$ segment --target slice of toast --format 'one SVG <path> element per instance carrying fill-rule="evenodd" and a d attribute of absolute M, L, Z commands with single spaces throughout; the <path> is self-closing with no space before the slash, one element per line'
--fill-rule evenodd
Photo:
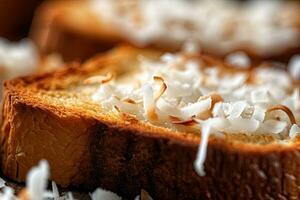
<path fill-rule="evenodd" d="M 194 40 L 198 42 L 203 52 L 219 56 L 223 56 L 236 51 L 244 51 L 254 59 L 261 60 L 267 59 L 285 61 L 300 50 L 300 36 L 299 7 L 297 3 L 286 2 L 282 3 L 274 2 L 262 2 L 240 4 L 224 1 L 206 1 L 202 3 L 193 2 L 185 3 L 178 1 L 172 2 L 172 8 L 168 8 L 167 2 L 128 1 L 118 2 L 102 0 L 89 1 L 77 2 L 72 1 L 66 2 L 49 2 L 40 7 L 36 14 L 32 28 L 32 37 L 37 43 L 41 50 L 46 53 L 53 52 L 61 53 L 66 60 L 85 59 L 100 51 L 106 50 L 121 42 L 140 47 L 153 47 L 169 51 L 178 50 L 186 40 Z"/>
<path fill-rule="evenodd" d="M 41 159 L 48 159 L 51 170 L 51 179 L 63 187 L 73 186 L 90 190 L 100 186 L 128 198 L 134 198 L 143 188 L 155 199 L 265 199 L 269 198 L 282 199 L 296 199 L 300 194 L 299 184 L 300 180 L 299 139 L 291 134 L 270 134 L 266 132 L 245 133 L 221 134 L 212 134 L 209 138 L 205 164 L 205 176 L 199 176 L 194 167 L 200 139 L 200 130 L 192 126 L 201 121 L 198 115 L 182 122 L 176 117 L 170 117 L 172 125 L 156 123 L 149 118 L 139 118 L 133 113 L 123 111 L 123 107 L 119 105 L 107 108 L 92 98 L 99 86 L 108 82 L 107 74 L 115 74 L 116 80 L 130 81 L 135 80 L 134 69 L 140 69 L 141 61 L 158 61 L 161 53 L 149 50 L 141 50 L 128 47 L 120 47 L 108 53 L 97 57 L 82 65 L 77 63 L 71 64 L 55 72 L 18 78 L 5 83 L 1 145 L 1 165 L 4 175 L 16 181 L 24 181 L 27 171 Z M 192 59 L 213 74 L 214 68 L 209 66 L 219 65 L 220 73 L 226 75 L 244 73 L 249 75 L 247 81 L 260 84 L 271 75 L 272 70 L 265 73 L 263 79 L 256 79 L 251 71 L 229 68 L 211 57 L 190 55 Z M 240 127 L 243 131 L 248 124 L 241 121 L 224 128 Z M 298 121 L 297 114 L 294 120 L 287 108 L 284 112 L 289 113 L 290 121 Z M 172 57 L 168 54 L 161 58 L 169 63 Z M 287 76 L 281 76 L 280 81 L 284 86 Z M 203 84 L 213 83 L 211 79 L 206 79 Z M 134 100 L 126 99 L 126 103 L 133 104 Z M 275 119 L 281 121 L 281 115 L 277 115 Z M 175 65 L 171 63 L 170 74 Z M 156 81 L 161 82 L 162 78 L 156 77 Z M 202 119 L 207 119 L 207 115 L 201 115 Z M 227 84 L 235 81 L 230 78 Z M 189 63 L 190 68 L 196 65 Z M 150 62 L 150 66 L 158 68 Z M 277 85 L 274 82 L 274 92 Z M 273 107 L 270 112 L 277 110 Z M 160 114 L 156 112 L 158 119 Z M 209 98 L 214 99 L 212 94 Z M 142 78 L 139 74 L 135 76 Z M 199 101 L 208 99 L 202 98 Z"/>

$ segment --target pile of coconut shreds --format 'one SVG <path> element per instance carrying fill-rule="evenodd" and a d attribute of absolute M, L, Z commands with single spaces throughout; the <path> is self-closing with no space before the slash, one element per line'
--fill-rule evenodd
<path fill-rule="evenodd" d="M 26 188 L 22 190 L 18 196 L 15 196 L 14 191 L 11 187 L 6 186 L 4 179 L 0 179 L 0 188 L 2 192 L 0 192 L 0 200 L 16 200 L 20 199 L 37 200 L 75 200 L 71 192 L 64 193 L 63 195 L 60 195 L 56 182 L 52 181 L 52 190 L 47 190 L 48 182 L 49 174 L 50 176 L 48 162 L 45 160 L 41 160 L 38 166 L 32 168 L 29 172 L 27 176 L 26 183 Z M 91 200 L 121 200 L 121 197 L 114 193 L 100 188 L 98 188 L 92 193 L 90 195 Z M 144 191 L 140 196 L 145 196 L 149 194 Z M 134 199 L 138 200 L 141 198 L 138 196 Z M 149 195 L 148 197 L 150 200 L 151 198 Z"/>
<path fill-rule="evenodd" d="M 210 133 L 219 136 L 226 134 L 265 135 L 271 136 L 277 141 L 284 143 L 296 137 L 300 131 L 298 125 L 300 118 L 300 110 L 299 88 L 294 85 L 294 80 L 290 74 L 277 68 L 272 68 L 272 63 L 250 70 L 241 69 L 228 71 L 218 63 L 204 55 L 198 56 L 189 51 L 172 54 L 164 54 L 158 61 L 142 60 L 139 71 L 134 75 L 130 75 L 130 81 L 120 83 L 118 79 L 113 79 L 111 73 L 104 76 L 93 77 L 88 80 L 102 80 L 100 87 L 92 97 L 94 101 L 99 102 L 104 109 L 130 114 L 143 121 L 175 130 L 181 130 L 186 128 L 193 133 L 199 134 L 202 126 L 202 137 L 199 155 L 204 163 L 208 134 Z M 230 55 L 226 58 L 238 68 L 250 66 L 249 58 L 240 53 Z M 288 70 L 299 74 L 300 65 L 300 57 L 293 57 Z M 200 174 L 204 175 L 203 170 L 198 170 Z"/>
<path fill-rule="evenodd" d="M 105 20 L 109 25 L 120 29 L 129 40 L 141 46 L 154 43 L 158 41 L 173 45 L 181 44 L 188 39 L 192 39 L 201 45 L 202 49 L 209 49 L 215 52 L 226 53 L 239 49 L 249 48 L 261 55 L 271 55 L 282 52 L 299 44 L 299 32 L 297 27 L 298 11 L 294 4 L 290 4 L 285 1 L 261 0 L 252 1 L 242 4 L 236 1 L 218 0 L 198 0 L 194 1 L 174 0 L 145 0 L 125 1 L 93 0 L 91 4 L 92 10 L 98 15 L 102 24 Z"/>

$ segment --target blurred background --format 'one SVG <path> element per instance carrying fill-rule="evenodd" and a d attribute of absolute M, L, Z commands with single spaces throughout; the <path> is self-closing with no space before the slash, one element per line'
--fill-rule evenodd
<path fill-rule="evenodd" d="M 0 0 L 0 68 L 4 71 L 11 70 L 4 77 L 13 77 L 15 68 L 18 68 L 18 75 L 27 72 L 42 71 L 64 62 L 75 61 L 83 61 L 99 53 L 110 49 L 120 44 L 125 44 L 135 46 L 139 48 L 154 48 L 164 51 L 175 51 L 181 49 L 184 43 L 191 42 L 200 46 L 199 51 L 223 58 L 230 53 L 239 52 L 244 52 L 256 63 L 267 60 L 286 62 L 294 55 L 300 52 L 300 6 L 299 1 L 278 0 L 168 0 L 124 0 L 120 1 L 108 0 Z M 30 60 L 27 65 L 23 61 Z M 18 60 L 17 64 L 11 61 Z M 26 37 L 26 44 L 23 43 Z"/>

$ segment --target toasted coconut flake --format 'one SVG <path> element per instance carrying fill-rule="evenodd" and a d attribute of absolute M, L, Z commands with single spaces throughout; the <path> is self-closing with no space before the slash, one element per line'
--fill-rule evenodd
<path fill-rule="evenodd" d="M 121 111 L 118 106 L 114 105 L 113 108 L 119 113 L 121 113 Z"/>
<path fill-rule="evenodd" d="M 129 98 L 126 98 L 121 100 L 127 103 L 134 104 L 138 104 L 138 102 L 134 100 Z"/>
<path fill-rule="evenodd" d="M 107 83 L 113 80 L 115 76 L 111 73 L 107 73 L 107 74 L 103 76 L 104 75 L 99 75 L 90 77 L 84 80 L 83 83 L 86 84 L 93 84 L 100 83 L 102 84 Z"/>
<path fill-rule="evenodd" d="M 149 85 L 145 85 L 143 88 L 143 96 L 144 110 L 149 120 L 154 121 L 158 119 L 158 117 L 156 113 L 155 106 L 155 100 L 153 96 L 153 90 L 151 86 Z"/>
<path fill-rule="evenodd" d="M 148 118 L 152 121 L 155 121 L 159 118 L 158 117 L 157 115 L 154 107 L 150 107 L 147 112 L 147 114 Z"/>
<path fill-rule="evenodd" d="M 213 111 L 215 106 L 218 102 L 222 102 L 223 100 L 223 99 L 220 94 L 216 93 L 212 93 L 212 94 L 204 96 L 202 96 L 201 95 L 200 100 L 202 100 L 210 98 L 211 100 L 211 105 L 210 109 L 209 109 L 205 112 L 200 115 L 196 116 L 200 119 L 207 119 L 213 116 Z"/>
<path fill-rule="evenodd" d="M 173 116 L 169 116 L 169 117 L 171 120 L 173 124 L 179 125 L 190 126 L 194 126 L 198 124 L 198 123 L 195 119 L 191 118 L 193 119 L 181 120 L 178 118 Z"/>
<path fill-rule="evenodd" d="M 141 192 L 141 196 L 140 200 L 154 200 L 152 198 L 146 190 L 142 189 Z"/>
<path fill-rule="evenodd" d="M 155 76 L 153 77 L 155 81 L 157 81 L 161 82 L 161 85 L 159 90 L 154 96 L 155 103 L 162 95 L 163 95 L 167 88 L 167 86 L 163 78 L 158 76 Z"/>
<path fill-rule="evenodd" d="M 289 118 L 289 119 L 291 123 L 292 124 L 296 124 L 296 120 L 294 115 L 292 111 L 286 106 L 282 105 L 277 105 L 273 106 L 267 109 L 267 112 L 271 112 L 277 110 L 281 110 L 286 113 Z"/>

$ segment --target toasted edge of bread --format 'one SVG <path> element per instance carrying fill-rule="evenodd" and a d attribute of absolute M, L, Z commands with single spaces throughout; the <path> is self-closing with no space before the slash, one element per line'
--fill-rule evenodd
<path fill-rule="evenodd" d="M 297 198 L 300 194 L 299 184 L 300 180 L 300 147 L 298 139 L 288 144 L 273 143 L 264 145 L 251 143 L 245 143 L 228 138 L 210 137 L 205 164 L 206 177 L 199 177 L 193 168 L 200 137 L 187 133 L 172 131 L 166 128 L 154 126 L 124 115 L 118 118 L 111 117 L 105 113 L 101 113 L 95 105 L 68 105 L 68 101 L 56 101 L 54 96 L 60 96 L 60 91 L 65 91 L 65 84 L 78 80 L 103 70 L 117 69 L 136 63 L 138 55 L 151 56 L 155 57 L 158 53 L 126 47 L 120 47 L 106 54 L 97 57 L 80 66 L 77 62 L 55 72 L 18 78 L 5 83 L 3 110 L 3 119 L 1 139 L 1 165 L 4 175 L 16 181 L 24 181 L 27 171 L 41 159 L 48 159 L 51 170 L 51 177 L 55 182 L 64 187 L 73 186 L 89 190 L 99 187 L 110 190 L 124 197 L 133 198 L 144 188 L 155 199 L 264 199 L 269 197 L 290 199 Z"/>

